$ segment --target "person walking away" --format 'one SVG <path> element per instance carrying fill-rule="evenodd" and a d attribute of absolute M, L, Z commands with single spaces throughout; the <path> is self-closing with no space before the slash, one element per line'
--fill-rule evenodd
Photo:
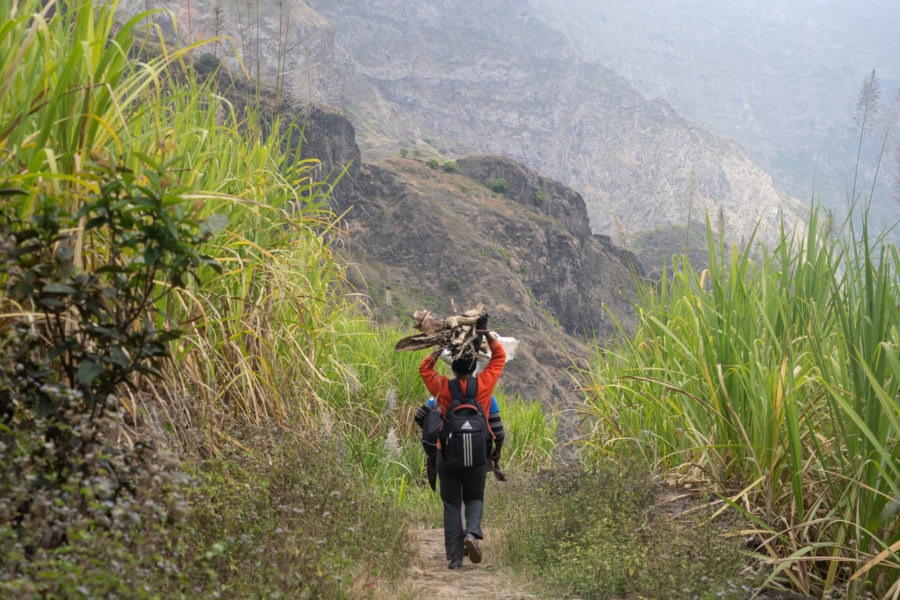
<path fill-rule="evenodd" d="M 436 453 L 436 465 L 443 508 L 444 540 L 449 569 L 462 568 L 463 557 L 467 555 L 472 563 L 479 563 L 483 557 L 478 541 L 484 539 L 481 525 L 487 466 L 486 461 L 476 466 L 460 466 L 445 457 L 443 449 Z M 420 374 L 426 387 L 435 399 L 435 406 L 441 410 L 446 422 L 449 417 L 447 413 L 457 395 L 456 403 L 475 392 L 475 400 L 481 408 L 480 414 L 488 416 L 487 429 L 494 434 L 493 449 L 485 448 L 495 462 L 499 462 L 503 440 L 503 428 L 498 408 L 491 414 L 492 395 L 506 361 L 505 351 L 499 341 L 496 332 L 489 331 L 486 335 L 491 352 L 491 359 L 483 371 L 476 376 L 472 376 L 477 364 L 475 355 L 458 358 L 450 366 L 456 379 L 450 379 L 437 373 L 433 368 L 441 352 L 440 347 L 429 354 L 420 365 Z M 462 522 L 463 506 L 465 513 L 465 530 Z M 456 393 L 451 393 L 451 386 Z"/>

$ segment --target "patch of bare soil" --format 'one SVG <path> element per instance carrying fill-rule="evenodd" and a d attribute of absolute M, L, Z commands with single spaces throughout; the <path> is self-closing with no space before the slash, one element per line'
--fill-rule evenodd
<path fill-rule="evenodd" d="M 447 568 L 448 562 L 445 558 L 442 529 L 434 529 L 419 529 L 413 532 L 412 539 L 416 546 L 416 555 L 409 571 L 409 577 L 395 591 L 395 598 L 429 598 L 429 600 L 456 599 L 489 599 L 506 600 L 533 599 L 537 596 L 519 587 L 520 585 L 506 577 L 492 559 L 493 546 L 490 530 L 485 531 L 485 539 L 481 545 L 484 555 L 482 562 L 476 565 L 465 559 L 463 569 L 451 570 Z"/>

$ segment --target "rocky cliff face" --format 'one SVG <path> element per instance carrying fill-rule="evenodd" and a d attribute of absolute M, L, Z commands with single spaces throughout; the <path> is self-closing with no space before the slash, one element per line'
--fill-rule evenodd
<path fill-rule="evenodd" d="M 740 146 L 714 136 L 679 117 L 664 100 L 646 101 L 618 75 L 598 65 L 583 61 L 565 35 L 538 18 L 530 3 L 517 0 L 489 0 L 479 3 L 390 1 L 386 0 L 307 0 L 335 28 L 335 39 L 356 62 L 356 72 L 364 75 L 384 100 L 404 109 L 415 124 L 370 125 L 374 129 L 394 131 L 389 135 L 368 136 L 368 129 L 361 130 L 361 145 L 366 153 L 393 153 L 403 142 L 453 154 L 449 141 L 484 152 L 505 154 L 583 193 L 593 231 L 617 235 L 668 223 L 686 223 L 689 206 L 695 215 L 723 211 L 726 233 L 735 241 L 747 236 L 760 218 L 762 237 L 773 237 L 783 202 L 787 203 L 789 216 L 798 206 L 773 188 L 769 177 L 755 166 Z M 384 138 L 396 139 L 394 146 L 382 146 Z M 354 106 L 356 114 L 365 116 L 365 106 Z"/>
<path fill-rule="evenodd" d="M 342 206 L 350 204 L 342 248 L 352 267 L 351 281 L 371 299 L 370 307 L 382 322 L 401 324 L 415 308 L 428 308 L 439 314 L 449 313 L 451 297 L 462 307 L 483 302 L 490 312 L 492 326 L 505 335 L 517 336 L 521 342 L 516 359 L 510 363 L 504 387 L 531 397 L 543 399 L 550 405 L 569 399 L 572 380 L 566 369 L 589 352 L 583 341 L 586 336 L 611 337 L 614 331 L 607 310 L 628 325 L 632 317 L 633 271 L 641 272 L 629 253 L 614 248 L 605 237 L 591 234 L 584 225 L 585 207 L 580 195 L 503 156 L 476 156 L 458 161 L 459 173 L 430 167 L 421 161 L 394 157 L 375 165 L 364 165 L 353 180 L 353 190 L 340 195 Z M 507 180 L 507 193 L 491 192 L 483 181 L 500 178 Z M 535 203 L 534 189 L 544 189 L 542 202 Z"/>
<path fill-rule="evenodd" d="M 150 5 L 167 5 L 178 17 L 180 35 L 185 36 L 189 15 L 193 36 L 229 33 L 250 71 L 271 82 L 279 81 L 295 100 L 325 102 L 343 108 L 358 130 L 362 149 L 371 160 L 394 155 L 401 149 L 449 158 L 475 152 L 504 154 L 579 191 L 585 199 L 591 230 L 613 236 L 627 244 L 630 233 L 665 224 L 685 224 L 689 210 L 701 218 L 705 208 L 716 217 L 721 209 L 727 234 L 734 242 L 746 237 L 760 219 L 760 238 L 773 239 L 782 209 L 791 220 L 800 204 L 775 191 L 770 180 L 737 145 L 710 134 L 679 117 L 664 100 L 646 101 L 618 75 L 596 64 L 585 62 L 565 35 L 539 18 L 531 2 L 519 0 L 487 0 L 477 3 L 401 0 L 268 0 L 235 3 L 216 0 L 126 0 L 121 5 L 131 13 Z M 229 62 L 234 70 L 239 63 L 232 57 Z"/>

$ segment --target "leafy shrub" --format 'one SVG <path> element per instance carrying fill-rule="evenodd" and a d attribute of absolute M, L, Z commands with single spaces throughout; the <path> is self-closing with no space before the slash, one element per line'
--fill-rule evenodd
<path fill-rule="evenodd" d="M 132 171 L 96 164 L 91 167 L 97 182 L 97 193 L 89 195 L 76 214 L 69 214 L 64 201 L 49 190 L 31 199 L 39 208 L 26 223 L 14 217 L 14 202 L 0 208 L 0 284 L 3 295 L 0 301 L 13 320 L 0 330 L 2 342 L 0 399 L 8 420 L 21 430 L 39 431 L 54 448 L 60 474 L 69 464 L 73 449 L 72 433 L 67 420 L 74 412 L 99 418 L 123 385 L 134 387 L 136 374 L 158 375 L 155 367 L 167 354 L 167 343 L 181 334 L 180 329 L 166 326 L 164 316 L 157 313 L 156 304 L 174 288 L 184 285 L 184 277 L 204 264 L 219 268 L 216 262 L 197 253 L 196 246 L 206 240 L 221 223 L 219 218 L 200 223 L 184 206 L 179 191 L 163 168 L 154 166 L 139 180 Z M 90 239 L 102 240 L 102 249 L 92 250 Z M 78 248 L 87 247 L 78 257 Z"/>
<path fill-rule="evenodd" d="M 533 200 L 536 205 L 542 205 L 544 197 L 542 187 L 536 186 L 533 191 Z"/>
<path fill-rule="evenodd" d="M 172 465 L 148 470 L 147 479 L 166 477 L 170 482 L 168 494 L 147 495 L 149 481 L 141 482 L 142 495 L 129 503 L 118 502 L 112 513 L 122 515 L 111 528 L 104 520 L 110 518 L 100 509 L 70 522 L 68 544 L 52 550 L 27 547 L 42 534 L 34 522 L 24 534 L 14 525 L 0 525 L 3 564 L 12 567 L 0 573 L 0 597 L 247 598 L 251 597 L 342 598 L 366 581 L 395 578 L 408 564 L 406 519 L 393 500 L 369 493 L 368 482 L 352 468 L 342 467 L 341 448 L 288 434 L 278 443 L 276 432 L 246 428 L 231 432 L 237 445 L 222 450 L 219 455 L 184 468 L 184 472 L 170 471 Z M 96 494 L 89 502 L 102 508 L 110 497 Z M 74 492 L 75 481 L 67 491 L 87 497 L 87 492 Z M 89 485 L 96 493 L 103 486 Z"/>
<path fill-rule="evenodd" d="M 485 180 L 485 184 L 492 192 L 504 194 L 507 190 L 507 183 L 505 179 L 501 178 L 493 179 L 489 178 Z"/>
<path fill-rule="evenodd" d="M 648 474 L 610 462 L 593 471 L 571 466 L 527 479 L 518 478 L 500 487 L 494 505 L 498 508 L 494 517 L 508 523 L 502 551 L 506 560 L 516 568 L 538 577 L 551 589 L 586 598 L 742 598 L 753 581 L 739 572 L 744 565 L 737 540 L 726 539 L 717 523 L 710 524 L 699 518 L 672 520 L 655 507 L 655 487 Z"/>
<path fill-rule="evenodd" d="M 437 169 L 440 165 L 440 164 L 437 158 L 432 157 L 426 162 L 427 166 L 433 169 Z"/>
<path fill-rule="evenodd" d="M 148 164 L 144 175 L 102 164 L 92 164 L 81 176 L 94 184 L 82 193 L 82 207 L 73 214 L 66 208 L 70 199 L 48 187 L 31 195 L 6 188 L 7 201 L 0 209 L 0 326 L 0 459 L 3 483 L 0 487 L 0 535 L 4 564 L 21 564 L 24 575 L 49 560 L 54 548 L 83 546 L 100 534 L 123 540 L 122 528 L 136 523 L 164 523 L 184 508 L 171 494 L 168 464 L 151 438 L 131 446 L 114 444 L 112 437 L 121 430 L 118 409 L 123 386 L 135 388 L 137 375 L 158 375 L 156 367 L 168 353 L 168 342 L 182 334 L 178 328 L 167 325 L 156 304 L 202 265 L 219 266 L 195 250 L 221 224 L 217 218 L 201 223 L 185 205 L 173 178 L 162 166 Z M 17 219 L 15 210 L 26 202 L 36 207 L 29 221 Z M 139 528 L 129 543 L 146 539 L 151 530 Z"/>
<path fill-rule="evenodd" d="M 407 158 L 409 154 L 409 150 L 405 148 L 401 148 L 399 151 L 399 156 L 402 158 Z"/>
<path fill-rule="evenodd" d="M 213 53 L 205 52 L 194 62 L 193 67 L 198 76 L 205 77 L 215 73 L 221 65 L 221 60 L 217 58 Z"/>
<path fill-rule="evenodd" d="M 455 161 L 447 161 L 442 164 L 442 169 L 446 172 L 450 173 L 454 173 L 458 172 L 458 168 Z"/>

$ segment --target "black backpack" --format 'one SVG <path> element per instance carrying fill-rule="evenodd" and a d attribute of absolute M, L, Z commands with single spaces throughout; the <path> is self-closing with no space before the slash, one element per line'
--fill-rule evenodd
<path fill-rule="evenodd" d="M 463 396 L 459 380 L 454 378 L 448 382 L 452 400 L 446 411 L 441 432 L 441 445 L 445 462 L 450 466 L 459 468 L 483 466 L 486 462 L 492 437 L 483 409 L 477 401 L 477 377 L 471 377 L 468 382 L 465 396 Z"/>

